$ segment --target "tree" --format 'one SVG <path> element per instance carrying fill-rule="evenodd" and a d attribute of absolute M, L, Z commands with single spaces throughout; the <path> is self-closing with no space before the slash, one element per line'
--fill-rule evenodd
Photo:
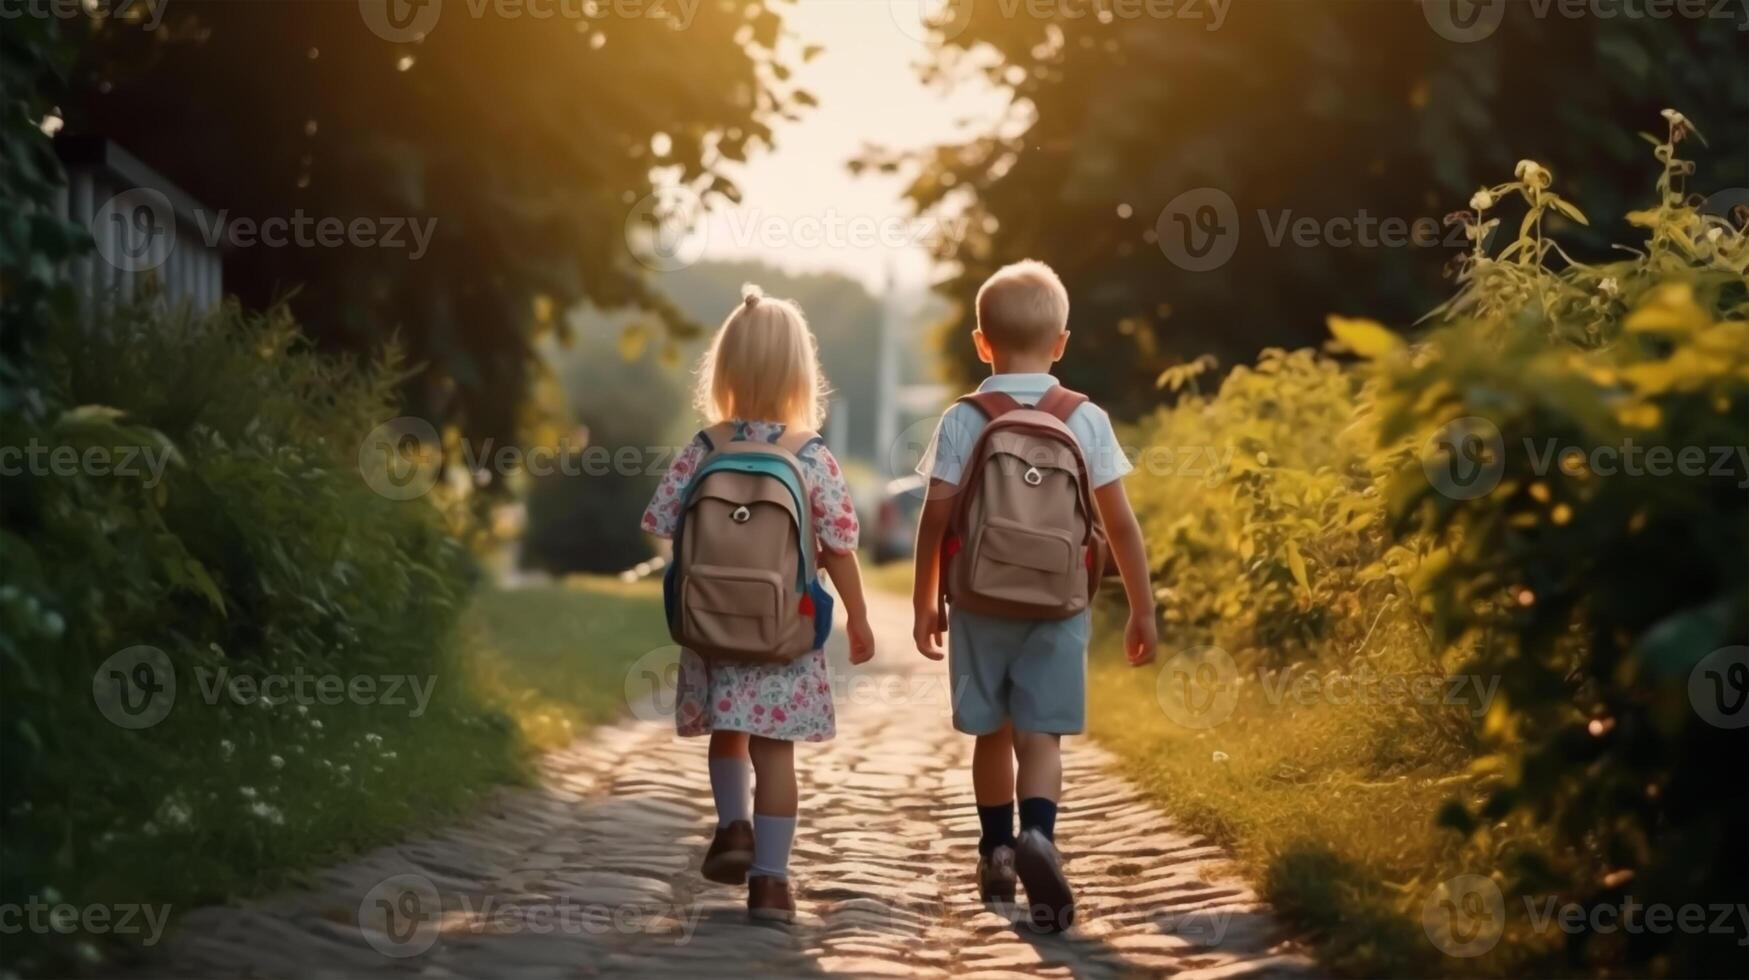
<path fill-rule="evenodd" d="M 549 314 L 585 299 L 600 307 L 641 306 L 680 335 L 694 326 L 653 288 L 626 242 L 626 224 L 657 187 L 682 186 L 712 200 L 738 197 L 721 168 L 771 139 L 768 121 L 812 100 L 790 85 L 778 54 L 783 28 L 772 3 L 669 5 L 634 19 L 612 4 L 541 7 L 470 2 L 170 3 L 154 31 L 135 18 L 91 20 L 66 112 L 69 131 L 90 131 L 114 139 L 191 192 L 235 228 L 270 219 L 365 219 L 376 239 L 400 224 L 397 245 L 231 246 L 226 255 L 227 287 L 253 306 L 287 294 L 300 321 L 325 344 L 369 349 L 398 334 L 425 369 L 408 391 L 410 413 L 463 424 L 474 437 L 511 438 L 536 336 L 563 327 Z M 421 252 L 414 229 L 431 231 Z"/>
<path fill-rule="evenodd" d="M 1695 121 L 1713 142 L 1702 163 L 1712 188 L 1749 187 L 1749 73 L 1741 72 L 1743 13 L 1731 20 L 1544 17 L 1526 4 L 1480 5 L 1505 16 L 1491 35 L 1467 44 L 1434 31 L 1438 4 L 1247 0 L 1226 8 L 1221 22 L 1212 4 L 1135 7 L 1127 18 L 1097 4 L 1028 5 L 999 1 L 952 7 L 928 72 L 948 81 L 976 73 L 1013 92 L 1012 115 L 988 133 L 912 156 L 872 152 L 862 165 L 920 168 L 908 194 L 919 210 L 965 211 L 967 236 L 942 243 L 938 255 L 956 268 L 940 290 L 961 307 L 946 329 L 963 331 L 975 288 L 995 267 L 1028 256 L 1051 261 L 1071 289 L 1074 339 L 1063 377 L 1132 415 L 1156 400 L 1155 379 L 1162 369 L 1211 351 L 1228 364 L 1246 361 L 1263 346 L 1316 344 L 1330 311 L 1412 321 L 1444 294 L 1440 271 L 1467 247 L 1459 225 L 1440 224 L 1481 186 L 1510 178 L 1519 156 L 1551 163 L 1588 214 L 1623 215 L 1649 175 L 1642 146 L 1621 130 L 1674 105 Z M 1194 272 L 1165 257 L 1159 236 L 1195 234 L 1201 246 L 1216 232 L 1236 245 L 1230 261 Z M 966 376 L 975 372 L 970 347 L 957 337 L 947 347 Z M 1436 237 L 1423 245 L 1378 243 L 1412 234 L 1416 220 Z M 1602 255 L 1618 226 L 1578 238 Z M 1311 246 L 1296 245 L 1297 223 L 1308 217 Z M 1229 213 L 1204 209 L 1218 194 L 1233 202 Z"/>

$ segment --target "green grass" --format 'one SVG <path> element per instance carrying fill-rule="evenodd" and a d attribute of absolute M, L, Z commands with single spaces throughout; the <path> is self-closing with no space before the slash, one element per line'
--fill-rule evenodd
<path fill-rule="evenodd" d="M 432 674 L 400 689 L 395 702 L 283 703 L 266 707 L 202 695 L 200 677 L 182 676 L 174 709 L 162 723 L 132 732 L 101 723 L 59 736 L 84 738 L 88 777 L 74 799 L 32 801 L 43 816 L 64 814 L 68 865 L 94 872 L 70 876 L 48 864 L 7 867 L 17 893 L 49 902 L 168 904 L 174 917 L 193 907 L 300 883 L 308 872 L 427 828 L 460 818 L 498 786 L 526 782 L 532 757 L 621 714 L 625 668 L 642 653 L 667 643 L 657 582 L 626 585 L 610 579 L 577 579 L 560 586 L 511 591 L 486 588 L 474 596 L 449 644 L 433 658 Z M 27 975 L 136 959 L 144 951 L 131 943 L 26 934 L 7 938 L 5 966 Z M 368 663 L 333 667 L 345 677 L 374 674 Z"/>
<path fill-rule="evenodd" d="M 611 578 L 574 577 L 563 584 L 507 591 L 486 591 L 478 597 L 464 624 L 475 649 L 473 682 L 487 700 L 510 718 L 526 745 L 541 751 L 568 743 L 593 725 L 614 719 L 625 710 L 626 672 L 644 654 L 672 647 L 663 615 L 659 580 L 627 584 Z"/>
<path fill-rule="evenodd" d="M 1529 937 L 1509 918 L 1506 937 L 1492 953 L 1474 960 L 1445 957 L 1424 933 L 1421 913 L 1429 890 L 1448 877 L 1492 868 L 1496 861 L 1479 859 L 1457 835 L 1434 824 L 1441 804 L 1472 787 L 1464 736 L 1444 709 L 1374 698 L 1374 703 L 1331 703 L 1332 699 L 1271 696 L 1256 671 L 1240 666 L 1237 703 L 1227 720 L 1203 729 L 1181 726 L 1161 705 L 1162 663 L 1137 670 L 1124 663 L 1106 629 L 1090 663 L 1090 733 L 1118 755 L 1127 773 L 1184 827 L 1227 846 L 1242 873 L 1260 889 L 1295 931 L 1308 935 L 1324 965 L 1339 975 L 1411 977 L 1509 975 L 1548 954 L 1549 937 Z M 1496 827 L 1491 849 L 1509 848 L 1512 832 Z M 1374 663 L 1377 670 L 1420 673 L 1415 664 Z"/>

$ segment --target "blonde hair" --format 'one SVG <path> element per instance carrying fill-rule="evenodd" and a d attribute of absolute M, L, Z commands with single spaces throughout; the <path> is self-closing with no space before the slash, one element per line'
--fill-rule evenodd
<path fill-rule="evenodd" d="M 817 344 L 800 309 L 791 301 L 765 297 L 759 286 L 748 284 L 742 287 L 743 300 L 718 329 L 701 361 L 695 392 L 695 406 L 710 425 L 733 419 L 781 422 L 792 428 L 818 429 L 823 422 L 827 388 L 818 360 Z"/>
<path fill-rule="evenodd" d="M 1069 310 L 1068 293 L 1056 273 L 1045 263 L 1027 259 L 1003 267 L 990 276 L 979 289 L 976 299 L 977 326 L 993 347 L 1028 352 L 1047 349 L 1067 327 Z"/>

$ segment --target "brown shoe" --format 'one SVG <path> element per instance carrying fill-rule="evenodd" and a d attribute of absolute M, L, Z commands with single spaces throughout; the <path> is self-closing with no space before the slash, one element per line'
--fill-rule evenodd
<path fill-rule="evenodd" d="M 1009 845 L 997 845 L 988 856 L 980 856 L 977 872 L 980 897 L 985 902 L 1013 903 L 1016 895 L 1015 851 Z"/>
<path fill-rule="evenodd" d="M 1035 828 L 1021 831 L 1015 847 L 1015 866 L 1019 878 L 1026 890 L 1029 912 L 1034 928 L 1048 932 L 1062 932 L 1072 925 L 1075 911 L 1073 895 L 1063 870 L 1061 856 L 1053 843 Z"/>
<path fill-rule="evenodd" d="M 745 820 L 738 820 L 718 829 L 702 862 L 702 876 L 711 881 L 726 884 L 740 884 L 745 880 L 753 859 L 754 835 L 751 823 Z"/>
<path fill-rule="evenodd" d="M 789 923 L 794 921 L 796 914 L 796 905 L 790 891 L 788 879 L 762 875 L 748 877 L 749 892 L 748 903 L 749 917 L 758 920 L 779 921 Z"/>

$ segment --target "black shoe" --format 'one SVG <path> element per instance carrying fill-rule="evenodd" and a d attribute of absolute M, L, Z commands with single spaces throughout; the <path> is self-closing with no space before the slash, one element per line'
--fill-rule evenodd
<path fill-rule="evenodd" d="M 1049 932 L 1062 932 L 1072 925 L 1075 913 L 1073 894 L 1062 868 L 1062 858 L 1054 844 L 1036 829 L 1029 828 L 1022 831 L 1015 846 L 1015 863 L 1018 876 L 1026 891 L 1029 911 L 1034 928 Z"/>

